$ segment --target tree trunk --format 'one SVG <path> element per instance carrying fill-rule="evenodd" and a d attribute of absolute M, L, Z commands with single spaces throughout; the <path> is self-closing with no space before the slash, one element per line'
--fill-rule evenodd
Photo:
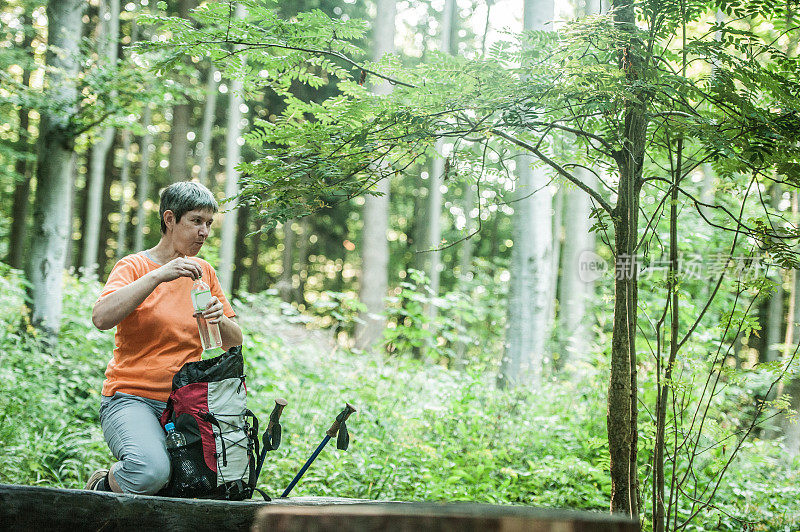
<path fill-rule="evenodd" d="M 34 207 L 33 237 L 28 275 L 31 285 L 32 324 L 53 339 L 60 328 L 62 302 L 62 278 L 65 251 L 70 225 L 68 200 L 71 196 L 74 153 L 74 133 L 70 123 L 77 110 L 77 97 L 76 79 L 80 66 L 81 19 L 85 5 L 84 0 L 49 0 L 47 6 L 48 30 L 48 47 L 46 57 L 49 101 L 56 103 L 52 111 L 42 111 L 39 129 L 39 149 L 36 196 Z"/>
<path fill-rule="evenodd" d="M 118 177 L 116 173 L 113 156 L 108 156 L 106 160 L 104 187 L 102 199 L 101 209 L 99 240 L 97 263 L 97 270 L 102 278 L 104 273 L 108 271 L 106 267 L 109 260 L 114 255 L 109 256 L 115 237 L 111 221 L 111 214 L 117 210 L 117 203 L 112 199 L 111 194 L 112 185 Z M 119 137 L 115 134 L 113 140 L 110 150 L 111 154 L 115 153 L 119 146 Z"/>
<path fill-rule="evenodd" d="M 228 120 L 226 140 L 225 196 L 232 201 L 228 204 L 233 208 L 236 204 L 235 198 L 239 193 L 239 172 L 236 168 L 241 161 L 241 146 L 239 142 L 242 130 L 241 126 L 242 116 L 241 106 L 243 105 L 243 83 L 238 77 L 234 77 L 231 81 L 228 104 Z M 233 282 L 234 256 L 235 241 L 237 237 L 236 218 L 235 213 L 232 209 L 223 218 L 221 237 L 219 271 L 219 276 L 224 294 L 231 294 Z M 245 7 L 240 3 L 236 5 L 234 17 L 242 20 L 246 15 Z M 245 55 L 243 54 L 238 57 L 244 65 Z"/>
<path fill-rule="evenodd" d="M 106 127 L 101 132 L 97 141 L 93 146 L 91 153 L 86 191 L 86 217 L 83 225 L 82 238 L 83 247 L 82 254 L 82 266 L 86 274 L 94 271 L 97 265 L 100 242 L 100 232 L 104 184 L 106 167 L 106 159 L 114 140 L 115 132 L 114 128 Z M 112 67 L 116 65 L 118 57 L 120 6 L 120 0 L 101 0 L 100 5 L 100 22 L 98 26 L 98 53 L 101 64 Z"/>
<path fill-rule="evenodd" d="M 15 164 L 16 183 L 14 191 L 7 263 L 13 268 L 20 269 L 25 269 L 25 250 L 27 239 L 28 218 L 30 207 L 31 166 L 24 157 L 19 157 Z M 29 154 L 32 150 L 29 129 L 29 108 L 20 108 L 18 115 L 18 137 L 17 150 L 21 153 Z M 32 23 L 30 14 L 24 13 L 22 23 L 25 32 L 21 49 L 32 57 L 33 53 L 31 46 L 33 35 L 33 31 L 30 27 Z M 29 86 L 31 74 L 29 68 L 25 68 L 22 75 L 21 86 Z"/>
<path fill-rule="evenodd" d="M 146 105 L 143 112 L 142 123 L 145 133 L 140 142 L 140 166 L 136 189 L 137 204 L 136 227 L 133 250 L 138 252 L 144 249 L 144 229 L 147 225 L 147 211 L 145 204 L 149 195 L 149 165 L 151 156 L 154 149 L 152 133 L 150 131 L 152 116 L 152 110 L 150 105 Z"/>
<path fill-rule="evenodd" d="M 471 235 L 476 229 L 476 224 L 471 214 L 476 201 L 476 193 L 471 182 L 467 181 L 464 186 L 464 191 L 463 206 L 465 214 L 466 224 L 464 230 L 465 236 Z M 460 251 L 459 261 L 461 278 L 466 278 L 470 275 L 473 255 L 473 243 L 475 236 L 462 240 Z"/>
<path fill-rule="evenodd" d="M 200 140 L 197 147 L 197 157 L 200 169 L 198 176 L 198 180 L 207 187 L 209 183 L 209 172 L 213 165 L 213 161 L 209 160 L 213 135 L 213 130 L 218 90 L 216 77 L 219 73 L 213 65 L 209 69 L 206 90 L 206 96 Z"/>
<path fill-rule="evenodd" d="M 169 140 L 170 144 L 169 163 L 170 182 L 184 181 L 189 179 L 188 148 L 188 140 L 187 136 L 190 130 L 190 119 L 193 105 L 191 101 L 174 105 L 172 109 L 172 117 Z M 177 16 L 188 20 L 191 9 L 195 6 L 195 0 L 178 0 Z M 188 83 L 188 79 L 182 79 L 182 83 Z M 190 96 L 184 95 L 188 101 Z"/>
<path fill-rule="evenodd" d="M 121 192 L 118 206 L 119 218 L 119 223 L 117 235 L 117 244 L 116 255 L 117 261 L 127 253 L 127 233 L 130 196 L 128 192 L 130 181 L 130 159 L 131 137 L 130 131 L 126 129 L 122 131 L 122 156 L 120 164 L 120 184 Z"/>
<path fill-rule="evenodd" d="M 788 315 L 784 346 L 783 359 L 784 365 L 789 364 L 793 356 L 795 364 L 799 355 L 795 355 L 795 348 L 800 339 L 800 270 L 795 269 L 790 272 L 791 283 Z M 800 453 L 800 423 L 788 415 L 782 415 L 781 422 L 784 433 L 784 445 L 787 462 L 791 463 Z M 789 395 L 791 409 L 796 412 L 800 409 L 800 377 L 787 377 L 788 382 L 784 385 L 783 381 L 779 384 L 776 396 L 781 397 L 785 394 Z M 794 191 L 792 195 L 792 220 L 795 225 L 800 221 L 798 202 L 798 192 Z"/>
<path fill-rule="evenodd" d="M 439 294 L 441 263 L 441 253 L 438 249 L 442 244 L 442 228 L 441 224 L 443 195 L 441 190 L 445 180 L 445 159 L 442 155 L 445 143 L 443 139 L 438 139 L 435 144 L 435 152 L 429 182 L 428 207 L 428 222 L 426 238 L 427 250 L 425 256 L 425 271 L 430 281 L 430 287 L 434 296 Z M 440 52 L 448 54 L 452 53 L 451 40 L 456 4 L 455 0 L 445 0 L 442 16 L 442 23 L 440 29 Z M 429 311 L 431 317 L 436 315 L 436 307 L 430 304 Z"/>
<path fill-rule="evenodd" d="M 622 135 L 622 150 L 615 155 L 619 173 L 618 202 L 615 211 L 615 302 L 608 401 L 607 428 L 608 432 L 612 489 L 611 512 L 639 516 L 639 487 L 637 467 L 638 419 L 637 357 L 635 343 L 637 320 L 638 288 L 635 261 L 637 246 L 639 197 L 642 181 L 644 150 L 648 125 L 643 104 L 633 99 L 626 102 Z M 620 31 L 636 32 L 634 6 L 632 0 L 617 0 L 612 3 L 615 23 Z M 621 53 L 622 66 L 633 86 L 642 66 L 638 43 L 634 42 Z"/>
<path fill-rule="evenodd" d="M 545 345 L 549 332 L 547 324 L 549 300 L 554 296 L 549 292 L 550 288 L 552 241 L 552 199 L 547 187 L 548 177 L 542 166 L 532 167 L 534 161 L 531 155 L 523 154 L 517 160 L 518 179 L 512 221 L 512 251 L 508 306 L 508 324 L 506 332 L 506 350 L 502 359 L 498 383 L 503 386 L 531 385 L 538 388 L 540 384 Z M 554 14 L 554 0 L 525 0 L 523 26 L 525 30 L 545 31 Z"/>
<path fill-rule="evenodd" d="M 121 192 L 119 206 L 119 215 L 120 219 L 117 236 L 117 244 L 116 255 L 117 261 L 127 253 L 128 247 L 127 238 L 130 198 L 129 192 L 131 159 L 131 152 L 132 137 L 129 129 L 124 129 L 121 134 L 122 138 L 122 157 L 120 163 L 120 182 Z M 138 27 L 134 19 L 131 23 L 131 43 L 136 43 L 138 40 Z"/>
<path fill-rule="evenodd" d="M 764 360 L 768 362 L 776 361 L 780 359 L 781 346 L 783 324 L 785 317 L 783 305 L 784 300 L 783 281 L 783 276 L 780 268 L 776 268 L 772 273 L 773 280 L 776 282 L 775 290 L 770 296 L 767 308 L 766 331 Z M 782 193 L 782 187 L 776 183 L 772 185 L 771 196 L 772 205 L 777 211 Z"/>
<path fill-rule="evenodd" d="M 362 350 L 370 346 L 381 336 L 385 324 L 384 313 L 384 298 L 388 289 L 388 277 L 389 249 L 387 235 L 389 224 L 389 199 L 390 185 L 387 176 L 376 184 L 375 189 L 381 196 L 365 196 L 361 250 L 362 264 L 360 282 L 360 300 L 366 307 L 366 312 L 361 315 L 363 322 L 357 325 L 355 335 L 355 345 Z M 393 52 L 394 48 L 396 0 L 377 0 L 377 17 L 374 27 L 374 59 L 379 60 L 384 54 Z M 391 86 L 385 82 L 375 87 L 375 92 L 379 94 L 387 94 L 391 92 Z"/>
<path fill-rule="evenodd" d="M 260 253 L 262 246 L 262 233 L 256 232 L 251 237 L 250 253 L 251 261 L 248 273 L 248 281 L 247 290 L 251 293 L 256 293 L 262 290 L 264 283 L 264 273 L 263 268 L 260 264 Z"/>
<path fill-rule="evenodd" d="M 563 238 L 562 234 L 563 230 L 562 222 L 565 199 L 565 190 L 560 190 L 552 197 L 551 238 L 551 246 L 548 288 L 547 293 L 549 296 L 547 299 L 546 322 L 546 331 L 554 331 L 557 306 L 558 301 L 557 298 L 559 287 L 560 265 L 562 242 Z M 553 337 L 553 332 L 547 335 L 547 340 Z"/>
<path fill-rule="evenodd" d="M 295 218 L 285 221 L 282 227 L 283 237 L 282 266 L 282 270 L 280 278 L 276 287 L 280 296 L 281 300 L 288 303 L 292 301 L 294 251 L 296 240 L 296 235 L 294 231 L 293 226 L 296 221 Z"/>
<path fill-rule="evenodd" d="M 427 249 L 428 208 L 428 199 L 430 178 L 430 171 L 427 180 L 422 177 L 423 168 L 415 178 L 414 212 L 412 219 L 412 226 L 409 230 L 412 236 L 413 251 L 414 253 L 412 264 L 409 266 L 422 272 L 426 271 Z"/>
<path fill-rule="evenodd" d="M 234 257 L 235 266 L 233 270 L 232 285 L 230 294 L 231 296 L 237 293 L 241 290 L 241 284 L 245 273 L 244 260 L 248 253 L 247 239 L 245 235 L 247 232 L 249 221 L 249 205 L 243 204 L 238 207 L 237 226 L 239 231 L 239 235 L 236 241 Z"/>
<path fill-rule="evenodd" d="M 589 349 L 590 325 L 587 310 L 594 291 L 594 279 L 582 274 L 581 267 L 582 263 L 595 249 L 595 238 L 591 230 L 591 203 L 588 195 L 579 190 L 566 190 L 564 199 L 565 203 L 563 220 L 565 237 L 563 242 L 562 263 L 559 291 L 559 304 L 558 329 L 562 340 L 559 344 L 561 348 L 559 367 L 573 366 L 584 358 Z M 596 186 L 596 178 L 593 173 L 577 167 L 574 171 L 576 177 L 592 188 Z"/>

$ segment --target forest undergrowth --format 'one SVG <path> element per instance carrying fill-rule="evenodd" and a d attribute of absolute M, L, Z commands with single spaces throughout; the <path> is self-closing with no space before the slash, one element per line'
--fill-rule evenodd
<path fill-rule="evenodd" d="M 243 322 L 250 408 L 265 422 L 276 396 L 289 400 L 282 419 L 283 439 L 279 450 L 269 453 L 260 478 L 260 488 L 277 497 L 318 443 L 346 400 L 359 408 L 349 423 L 351 446 L 345 453 L 329 445 L 296 487 L 292 494 L 417 501 L 466 501 L 565 508 L 607 512 L 610 493 L 605 407 L 604 367 L 600 354 L 595 369 L 574 380 L 547 380 L 539 390 L 499 390 L 494 375 L 482 365 L 461 364 L 457 369 L 415 358 L 411 352 L 357 352 L 318 341 L 288 341 L 282 331 L 291 320 L 276 297 L 264 294 L 244 297 L 234 303 Z M 67 277 L 63 324 L 57 345 L 47 348 L 26 324 L 25 279 L 2 263 L 0 323 L 0 482 L 81 489 L 91 472 L 113 461 L 100 432 L 97 412 L 104 369 L 113 347 L 113 331 L 100 332 L 91 325 L 91 304 L 101 288 L 96 280 Z M 688 530 L 796 530 L 800 522 L 800 463 L 784 460 L 779 441 L 754 439 L 745 445 L 722 483 L 713 504 Z M 652 437 L 644 432 L 639 435 L 645 461 Z M 644 475 L 650 470 L 644 462 L 640 469 Z"/>

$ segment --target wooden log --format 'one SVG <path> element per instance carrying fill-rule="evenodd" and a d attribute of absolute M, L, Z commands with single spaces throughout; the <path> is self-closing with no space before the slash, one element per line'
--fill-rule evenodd
<path fill-rule="evenodd" d="M 637 532 L 641 529 L 637 520 L 600 513 L 544 509 L 515 506 L 503 506 L 467 503 L 420 503 L 374 502 L 370 504 L 359 504 L 344 506 L 304 506 L 298 507 L 270 506 L 259 509 L 252 532 L 362 532 L 367 531 L 396 532 L 523 532 Z"/>
<path fill-rule="evenodd" d="M 105 532 L 154 530 L 202 532 L 206 530 L 245 531 L 250 529 L 257 511 L 266 505 L 302 506 L 346 504 L 362 502 L 365 500 L 322 497 L 298 497 L 268 502 L 257 500 L 236 502 L 170 498 L 140 495 L 127 495 L 99 492 L 0 484 L 0 530 L 11 530 L 43 532 L 96 530 Z"/>
<path fill-rule="evenodd" d="M 631 532 L 640 530 L 637 521 L 601 513 L 566 511 L 513 506 L 461 503 L 442 504 L 385 502 L 325 497 L 296 497 L 269 502 L 255 501 L 232 502 L 117 494 L 98 492 L 0 484 L 0 530 L 47 532 L 52 531 L 183 531 L 195 532 L 212 531 L 253 531 L 261 532 L 322 531 L 351 532 L 362 531 L 415 532 L 420 530 L 438 532 L 516 532 L 520 531 L 551 532 Z"/>

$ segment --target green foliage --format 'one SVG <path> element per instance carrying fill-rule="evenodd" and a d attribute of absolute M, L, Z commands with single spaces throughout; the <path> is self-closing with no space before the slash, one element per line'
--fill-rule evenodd
<path fill-rule="evenodd" d="M 283 441 L 279 450 L 269 453 L 259 485 L 272 495 L 281 492 L 320 440 L 329 424 L 347 400 L 359 408 L 350 422 L 351 448 L 345 453 L 328 446 L 300 483 L 293 494 L 401 500 L 451 501 L 456 500 L 576 508 L 605 512 L 610 493 L 602 370 L 572 381 L 546 381 L 540 390 L 497 390 L 492 377 L 479 363 L 462 370 L 416 360 L 408 350 L 387 358 L 377 354 L 351 352 L 314 342 L 314 333 L 281 317 L 281 303 L 273 296 L 260 293 L 235 302 L 244 327 L 249 406 L 262 420 L 268 418 L 274 396 L 285 396 L 290 402 L 283 415 Z M 46 348 L 29 332 L 25 332 L 23 282 L 19 274 L 3 266 L 0 294 L 6 303 L 0 313 L 0 482 L 80 488 L 92 470 L 112 462 L 100 432 L 97 413 L 103 370 L 113 347 L 112 332 L 97 332 L 91 324 L 88 304 L 101 288 L 95 280 L 67 278 L 65 320 L 58 346 Z M 786 462 L 777 442 L 756 440 L 744 445 L 718 492 L 713 508 L 702 513 L 692 530 L 740 530 L 746 524 L 756 530 L 776 530 L 799 525 L 796 464 Z M 724 460 L 724 449 L 717 448 L 694 469 L 700 481 Z M 712 406 L 715 420 L 709 439 L 730 419 L 723 400 Z M 647 464 L 647 434 L 642 434 L 642 465 Z"/>
<path fill-rule="evenodd" d="M 400 283 L 393 296 L 387 299 L 386 313 L 388 325 L 384 332 L 383 341 L 389 353 L 417 353 L 418 357 L 429 362 L 468 367 L 477 374 L 494 375 L 499 367 L 502 354 L 505 325 L 505 308 L 497 303 L 507 292 L 507 285 L 486 268 L 478 268 L 480 273 L 468 280 L 462 278 L 457 290 L 438 296 L 434 296 L 424 272 L 412 269 L 408 270 L 408 280 Z"/>
<path fill-rule="evenodd" d="M 91 309 L 85 304 L 96 297 L 99 287 L 96 281 L 79 282 L 69 278 L 65 308 L 65 325 L 57 343 L 51 346 L 42 342 L 27 324 L 22 285 L 19 274 L 0 263 L 3 269 L 2 296 L 6 304 L 0 317 L 0 439 L 0 482 L 9 483 L 40 484 L 61 487 L 81 487 L 96 466 L 107 462 L 108 452 L 100 430 L 98 414 L 100 386 L 105 365 L 113 346 L 113 337 L 91 327 Z"/>

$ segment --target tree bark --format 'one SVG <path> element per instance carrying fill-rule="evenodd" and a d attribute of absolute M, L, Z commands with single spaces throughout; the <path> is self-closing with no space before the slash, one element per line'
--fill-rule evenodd
<path fill-rule="evenodd" d="M 189 177 L 189 171 L 188 156 L 189 152 L 187 135 L 190 130 L 190 121 L 193 104 L 189 101 L 174 105 L 172 109 L 172 117 L 169 140 L 170 144 L 169 163 L 169 171 L 171 182 L 186 181 Z M 195 0 L 178 0 L 178 16 L 185 19 L 189 19 L 189 13 L 195 4 Z M 182 83 L 189 82 L 185 78 Z M 188 95 L 184 95 L 189 100 Z"/>
<path fill-rule="evenodd" d="M 594 280 L 581 274 L 581 260 L 595 250 L 595 238 L 591 230 L 591 202 L 587 194 L 579 190 L 565 190 L 564 195 L 564 212 L 563 221 L 564 233 L 559 290 L 559 299 L 558 330 L 561 336 L 559 367 L 573 366 L 588 354 L 590 326 L 587 308 L 594 292 Z M 596 177 L 592 172 L 577 167 L 574 171 L 577 178 L 592 188 L 596 186 Z"/>
<path fill-rule="evenodd" d="M 638 285 L 635 259 L 637 250 L 639 197 L 642 184 L 644 150 L 648 125 L 642 95 L 640 100 L 628 100 L 625 107 L 622 136 L 622 150 L 614 154 L 619 173 L 618 200 L 614 215 L 615 235 L 615 302 L 608 401 L 607 425 L 610 456 L 610 469 L 612 485 L 611 512 L 639 516 L 639 485 L 637 469 L 638 417 L 637 358 L 635 341 L 637 325 Z M 615 24 L 620 31 L 636 32 L 634 4 L 632 0 L 615 0 L 612 4 Z M 626 71 L 630 83 L 634 86 L 643 66 L 638 43 L 634 42 L 620 54 L 621 68 Z"/>
<path fill-rule="evenodd" d="M 200 140 L 197 150 L 197 156 L 200 168 L 198 176 L 199 182 L 207 186 L 209 185 L 209 173 L 211 168 L 213 168 L 213 161 L 209 160 L 213 135 L 213 129 L 216 110 L 216 103 L 218 92 L 216 77 L 218 72 L 213 65 L 209 69 L 206 90 L 206 96 Z"/>
<path fill-rule="evenodd" d="M 438 139 L 435 144 L 435 151 L 429 181 L 427 232 L 426 237 L 427 250 L 425 254 L 425 270 L 430 282 L 430 287 L 434 295 L 438 295 L 440 285 L 441 253 L 438 249 L 442 243 L 442 227 L 441 223 L 443 195 L 441 190 L 445 180 L 445 159 L 442 155 L 444 148 L 444 140 Z M 452 53 L 451 44 L 451 38 L 456 6 L 455 0 L 445 0 L 440 30 L 440 52 L 448 54 Z M 436 315 L 436 306 L 429 305 L 429 312 L 432 317 Z"/>
<path fill-rule="evenodd" d="M 76 79 L 80 66 L 81 19 L 85 5 L 84 0 L 49 0 L 46 8 L 48 21 L 48 47 L 46 57 L 49 100 L 58 104 L 50 111 L 42 111 L 39 129 L 39 154 L 37 168 L 37 186 L 34 207 L 33 237 L 28 274 L 31 286 L 32 323 L 48 337 L 54 338 L 60 327 L 62 304 L 62 275 L 64 267 L 64 256 L 70 228 L 69 208 L 72 186 L 72 173 L 74 157 L 74 135 L 70 121 L 77 111 L 77 93 Z"/>
<path fill-rule="evenodd" d="M 113 143 L 115 134 L 114 128 L 106 127 L 101 132 L 98 139 L 93 146 L 89 163 L 89 170 L 86 191 L 86 216 L 82 234 L 83 249 L 82 254 L 82 266 L 85 273 L 92 273 L 97 266 L 100 243 L 100 232 L 104 184 L 106 167 L 106 159 Z M 118 57 L 120 6 L 120 0 L 101 0 L 100 5 L 100 22 L 98 26 L 98 54 L 100 58 L 100 63 L 112 67 L 116 65 Z"/>
<path fill-rule="evenodd" d="M 506 338 L 506 349 L 501 364 L 498 384 L 504 387 L 526 384 L 539 388 L 546 341 L 549 335 L 548 318 L 549 300 L 554 296 L 550 292 L 552 241 L 552 198 L 547 188 L 548 176 L 542 166 L 533 167 L 534 158 L 528 154 L 522 154 L 517 160 L 518 179 L 512 221 L 512 236 L 513 244 L 511 261 Z M 523 26 L 525 30 L 545 31 L 547 23 L 554 17 L 554 2 L 550 0 L 525 0 Z"/>
<path fill-rule="evenodd" d="M 140 165 L 136 188 L 137 208 L 136 221 L 136 227 L 133 250 L 139 251 L 144 249 L 144 229 L 147 225 L 147 211 L 145 204 L 149 195 L 149 167 L 151 155 L 154 150 L 153 139 L 150 129 L 152 117 L 152 110 L 150 105 L 146 105 L 143 112 L 142 123 L 145 133 L 140 141 Z"/>
<path fill-rule="evenodd" d="M 784 302 L 783 279 L 781 269 L 777 268 L 772 273 L 773 280 L 776 282 L 775 290 L 770 296 L 767 308 L 766 331 L 764 360 L 768 362 L 776 361 L 780 359 L 782 332 L 785 317 L 783 304 Z M 782 195 L 782 187 L 776 183 L 772 185 L 771 196 L 771 201 L 776 211 Z"/>
<path fill-rule="evenodd" d="M 285 221 L 282 227 L 283 237 L 282 266 L 282 270 L 280 278 L 276 287 L 282 301 L 289 303 L 292 299 L 294 254 L 294 250 L 296 243 L 296 236 L 292 225 L 296 222 L 295 218 Z"/>
<path fill-rule="evenodd" d="M 131 133 L 127 129 L 122 131 L 121 135 L 122 139 L 122 155 L 120 163 L 120 186 L 121 190 L 119 204 L 118 203 L 119 221 L 117 236 L 116 258 L 118 260 L 124 256 L 127 252 L 127 237 L 129 206 L 130 197 L 128 192 L 130 181 L 130 163 Z"/>
<path fill-rule="evenodd" d="M 800 270 L 795 269 L 790 272 L 791 282 L 791 287 L 783 356 L 784 364 L 788 364 L 792 358 L 797 344 L 800 340 Z M 789 463 L 800 454 L 800 423 L 786 415 L 781 419 L 784 436 L 784 445 L 786 458 Z M 790 408 L 795 411 L 800 410 L 800 378 L 791 376 L 785 386 L 783 380 L 779 385 L 776 395 L 781 398 L 785 393 L 789 395 Z M 798 202 L 798 192 L 794 191 L 792 195 L 792 220 L 795 225 L 800 221 Z M 798 355 L 794 355 L 796 364 Z"/>
<path fill-rule="evenodd" d="M 239 143 L 241 132 L 242 113 L 241 108 L 244 102 L 242 93 L 243 89 L 243 83 L 240 78 L 234 77 L 231 81 L 228 104 L 228 122 L 226 140 L 225 196 L 232 201 L 228 204 L 235 210 L 235 199 L 239 192 L 239 172 L 236 168 L 241 160 L 241 147 Z M 237 219 L 234 210 L 230 210 L 223 218 L 221 236 L 219 272 L 219 276 L 224 294 L 230 294 L 233 284 L 234 255 L 235 241 L 237 237 Z M 236 7 L 234 15 L 235 19 L 243 19 L 246 15 L 245 7 L 239 3 Z M 242 54 L 239 59 L 244 63 L 246 55 Z"/>
<path fill-rule="evenodd" d="M 476 224 L 471 214 L 476 201 L 476 193 L 471 182 L 467 181 L 464 186 L 464 191 L 463 206 L 465 214 L 466 224 L 464 230 L 465 236 L 472 235 L 476 228 Z M 459 256 L 460 274 L 462 278 L 466 278 L 470 275 L 473 256 L 473 239 L 476 237 L 470 237 L 462 241 Z"/>
<path fill-rule="evenodd" d="M 128 247 L 127 239 L 128 235 L 128 220 L 130 208 L 130 196 L 128 191 L 130 182 L 131 152 L 132 137 L 130 130 L 126 128 L 121 133 L 122 141 L 122 155 L 120 163 L 120 183 L 121 191 L 120 200 L 118 208 L 120 220 L 117 235 L 117 244 L 116 255 L 117 261 L 127 253 Z M 131 43 L 136 43 L 138 40 L 138 27 L 134 19 L 131 23 Z"/>
<path fill-rule="evenodd" d="M 387 236 L 389 225 L 389 199 L 390 185 L 387 176 L 376 184 L 375 191 L 383 195 L 377 196 L 366 195 L 363 213 L 363 225 L 361 245 L 362 264 L 360 282 L 360 300 L 368 309 L 361 316 L 362 323 L 357 324 L 355 335 L 355 344 L 357 348 L 364 349 L 372 345 L 381 335 L 385 324 L 384 313 L 384 298 L 388 289 L 388 276 L 389 250 Z M 394 49 L 396 0 L 377 0 L 377 16 L 374 27 L 374 59 L 378 60 L 386 53 L 391 53 Z M 379 94 L 387 94 L 391 92 L 391 86 L 384 82 L 375 87 L 375 92 Z"/>
<path fill-rule="evenodd" d="M 245 238 L 249 222 L 249 205 L 243 204 L 238 208 L 236 221 L 239 235 L 235 243 L 234 261 L 235 265 L 232 278 L 231 296 L 237 293 L 241 290 L 241 286 L 245 271 L 244 260 L 248 253 L 247 238 Z"/>
<path fill-rule="evenodd" d="M 7 261 L 12 268 L 25 269 L 25 249 L 27 240 L 28 218 L 30 207 L 31 166 L 24 157 L 19 157 L 15 163 L 16 183 L 13 198 L 12 214 Z M 18 115 L 18 135 L 17 151 L 27 154 L 31 152 L 31 146 L 29 129 L 30 121 L 29 108 L 20 108 Z M 26 13 L 23 17 L 22 24 L 25 31 L 21 48 L 33 58 L 31 46 L 33 35 L 33 31 L 30 27 L 32 23 L 30 14 Z M 27 66 L 23 71 L 21 82 L 23 86 L 28 86 L 30 82 L 31 72 Z"/>

